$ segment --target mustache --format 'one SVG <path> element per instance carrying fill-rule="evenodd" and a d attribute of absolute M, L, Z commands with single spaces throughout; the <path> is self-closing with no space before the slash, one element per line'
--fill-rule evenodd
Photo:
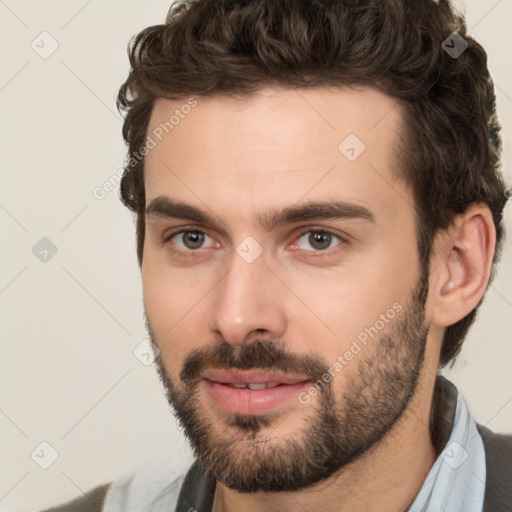
<path fill-rule="evenodd" d="M 276 371 L 281 373 L 293 375 L 308 375 L 314 383 L 321 378 L 328 370 L 329 366 L 326 360 L 313 352 L 309 352 L 301 355 L 288 353 L 281 342 L 270 340 L 258 340 L 248 345 L 234 346 L 223 340 L 221 340 L 212 345 L 195 349 L 187 356 L 179 376 L 180 380 L 186 384 L 193 384 L 198 381 L 202 372 L 208 368 L 225 369 Z"/>

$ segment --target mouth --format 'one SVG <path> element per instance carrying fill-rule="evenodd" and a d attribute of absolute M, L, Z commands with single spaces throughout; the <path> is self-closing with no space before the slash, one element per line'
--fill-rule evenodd
<path fill-rule="evenodd" d="M 246 371 L 213 369 L 203 372 L 201 382 L 210 400 L 212 400 L 215 406 L 226 412 L 250 415 L 266 414 L 297 399 L 298 393 L 311 384 L 310 378 L 303 376 L 294 376 L 280 373 L 251 370 Z"/>
<path fill-rule="evenodd" d="M 278 383 L 272 383 L 220 383 L 227 386 L 232 387 L 236 389 L 243 389 L 258 390 L 271 388 L 279 386 L 284 384 Z"/>

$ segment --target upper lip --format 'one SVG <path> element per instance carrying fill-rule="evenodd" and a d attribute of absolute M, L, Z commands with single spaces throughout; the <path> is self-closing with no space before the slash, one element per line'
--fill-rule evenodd
<path fill-rule="evenodd" d="M 308 377 L 291 375 L 274 372 L 266 372 L 259 370 L 243 370 L 209 369 L 202 372 L 201 377 L 212 381 L 224 384 L 253 384 L 270 383 L 287 384 L 289 385 L 310 380 Z"/>

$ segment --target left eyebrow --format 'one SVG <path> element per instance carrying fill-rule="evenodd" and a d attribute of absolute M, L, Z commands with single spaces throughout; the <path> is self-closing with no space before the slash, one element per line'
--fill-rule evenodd
<path fill-rule="evenodd" d="M 375 217 L 373 213 L 365 207 L 341 201 L 331 201 L 327 202 L 312 202 L 286 208 L 279 211 L 278 210 L 270 211 L 263 215 L 258 217 L 260 224 L 266 228 L 271 229 L 280 224 L 316 220 L 341 219 L 357 219 L 375 223 Z"/>

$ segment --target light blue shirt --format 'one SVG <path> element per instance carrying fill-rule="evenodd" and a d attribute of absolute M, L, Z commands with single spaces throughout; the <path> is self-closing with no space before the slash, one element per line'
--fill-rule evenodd
<path fill-rule="evenodd" d="M 409 509 L 410 512 L 482 512 L 484 500 L 486 476 L 485 450 L 482 439 L 470 414 L 465 399 L 458 392 L 454 422 L 450 436 L 444 449 L 437 458 L 415 500 Z"/>

